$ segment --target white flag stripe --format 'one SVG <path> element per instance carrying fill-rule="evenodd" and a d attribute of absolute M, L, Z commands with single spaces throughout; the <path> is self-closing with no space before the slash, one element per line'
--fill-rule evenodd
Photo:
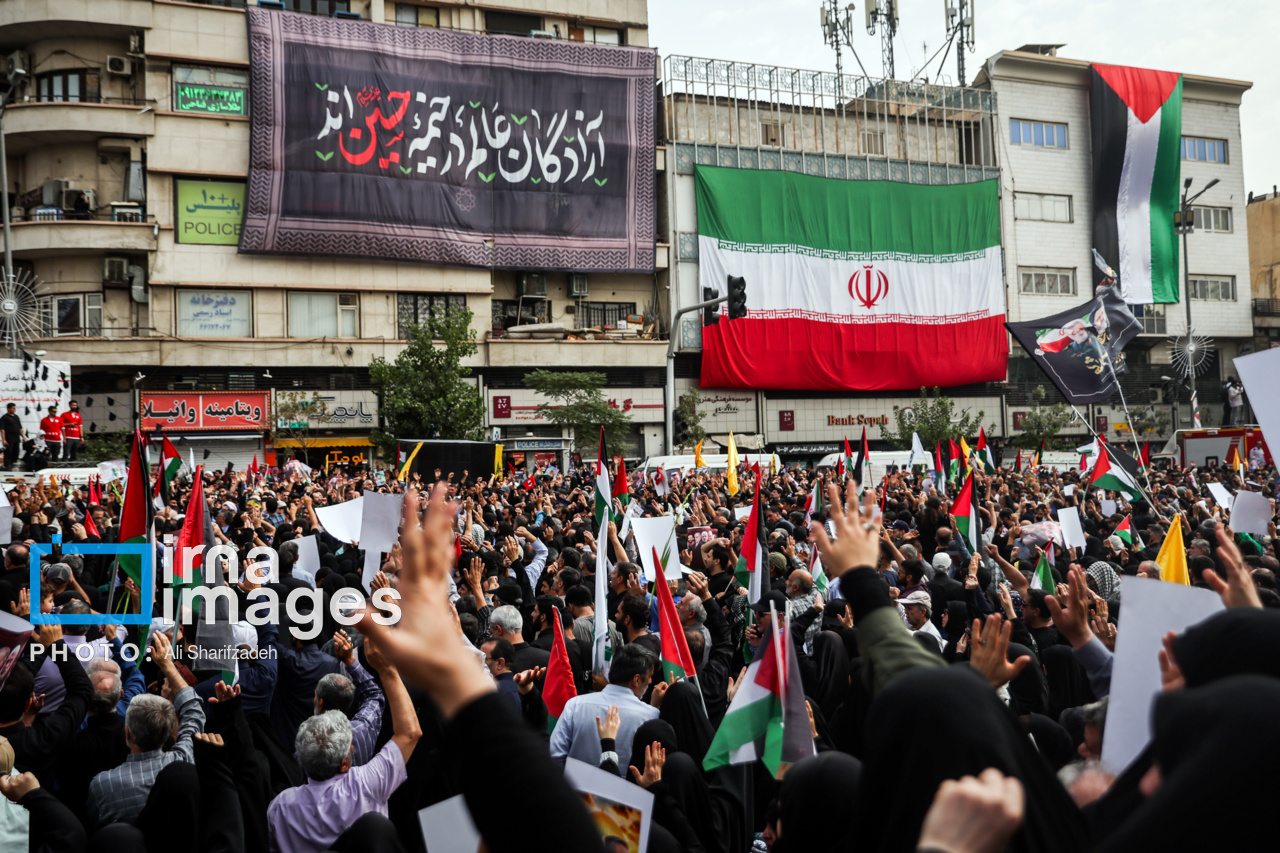
<path fill-rule="evenodd" d="M 1119 281 L 1124 301 L 1131 304 L 1149 304 L 1153 301 L 1150 196 L 1159 145 L 1163 107 L 1147 123 L 1140 122 L 1132 110 L 1127 110 L 1127 134 L 1124 160 L 1117 198 L 1117 230 L 1119 249 Z"/>
<path fill-rule="evenodd" d="M 933 262 L 928 255 L 914 261 L 900 259 L 867 261 L 826 258 L 784 251 L 755 252 L 725 248 L 715 237 L 699 236 L 700 285 L 726 294 L 728 274 L 745 277 L 751 316 L 794 316 L 828 322 L 901 322 L 928 323 L 951 318 L 975 319 L 1005 314 L 1000 247 L 993 247 L 952 262 Z M 888 290 L 868 309 L 850 291 L 850 276 L 861 273 L 859 283 L 865 292 L 865 266 L 870 265 L 876 278 L 883 272 Z"/>

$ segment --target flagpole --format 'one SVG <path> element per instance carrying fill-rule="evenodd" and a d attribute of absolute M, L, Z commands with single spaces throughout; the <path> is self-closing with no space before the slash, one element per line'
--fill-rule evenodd
<path fill-rule="evenodd" d="M 1084 426 L 1099 444 L 1105 443 L 1105 440 L 1100 437 L 1093 427 L 1073 404 L 1071 408 L 1073 412 L 1081 421 Z M 1157 504 L 1147 490 L 1140 484 L 1135 481 L 1135 485 L 1138 489 L 1140 493 L 1152 507 L 1152 511 L 1163 521 L 1169 521 L 1160 514 Z M 1149 481 L 1150 479 L 1146 466 L 1142 464 L 1140 454 L 1137 460 L 1142 467 L 1143 474 Z"/>

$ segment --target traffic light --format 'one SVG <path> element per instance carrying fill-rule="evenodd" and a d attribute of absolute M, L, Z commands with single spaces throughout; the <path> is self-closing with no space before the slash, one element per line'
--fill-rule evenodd
<path fill-rule="evenodd" d="M 747 317 L 747 304 L 746 283 L 744 278 L 739 276 L 728 276 L 728 319 L 733 320 Z"/>
<path fill-rule="evenodd" d="M 719 311 L 719 305 L 712 305 L 703 309 L 703 326 L 715 325 L 718 321 Z M 714 288 L 702 287 L 702 301 L 709 301 L 717 297 L 717 293 Z"/>
<path fill-rule="evenodd" d="M 688 425 L 681 411 L 678 408 L 673 414 L 673 447 L 685 447 L 690 446 Z"/>

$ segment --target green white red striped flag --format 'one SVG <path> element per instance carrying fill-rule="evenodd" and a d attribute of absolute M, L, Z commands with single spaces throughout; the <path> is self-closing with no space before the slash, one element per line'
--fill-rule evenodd
<path fill-rule="evenodd" d="M 659 580 L 655 591 L 658 601 L 658 611 L 663 672 L 664 680 L 669 682 L 675 679 L 696 676 L 695 666 L 686 639 L 683 626 L 675 608 L 674 602 L 664 580 Z M 663 563 L 656 547 L 653 547 L 654 562 L 660 578 L 665 578 Z"/>
<path fill-rule="evenodd" d="M 977 553 L 978 543 L 978 535 L 980 526 L 973 494 L 973 470 L 970 471 L 952 504 L 951 513 L 955 518 L 958 531 L 964 540 L 969 543 L 971 552 Z"/>
<path fill-rule="evenodd" d="M 1122 467 L 1112 461 L 1106 444 L 1099 441 L 1097 449 L 1097 458 L 1093 465 L 1090 481 L 1090 487 L 1120 492 L 1130 501 L 1138 500 L 1141 496 L 1141 491 L 1132 476 Z"/>
<path fill-rule="evenodd" d="M 1051 593 L 1055 590 L 1052 572 L 1046 551 L 1041 550 L 1039 559 L 1035 567 L 1030 583 L 1031 589 L 1039 589 Z"/>
<path fill-rule="evenodd" d="M 553 643 L 547 668 L 542 694 L 548 713 L 548 732 L 553 731 L 566 703 L 577 695 L 572 670 L 566 648 L 559 609 L 553 606 Z"/>

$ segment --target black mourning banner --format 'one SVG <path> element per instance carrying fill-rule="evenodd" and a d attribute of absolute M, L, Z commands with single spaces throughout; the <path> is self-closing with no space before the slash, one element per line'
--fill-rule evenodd
<path fill-rule="evenodd" d="M 1090 302 L 1049 317 L 1025 322 L 1007 322 L 1005 326 L 1072 405 L 1102 402 L 1118 390 L 1118 376 L 1128 371 L 1122 348 L 1141 331 L 1141 326 L 1112 286 L 1100 286 Z"/>
<path fill-rule="evenodd" d="M 469 34 L 434 28 L 406 28 L 247 8 L 250 45 L 251 151 L 240 252 L 346 256 L 520 269 L 653 272 L 655 257 L 655 51 L 648 49 L 587 45 L 569 41 Z"/>

